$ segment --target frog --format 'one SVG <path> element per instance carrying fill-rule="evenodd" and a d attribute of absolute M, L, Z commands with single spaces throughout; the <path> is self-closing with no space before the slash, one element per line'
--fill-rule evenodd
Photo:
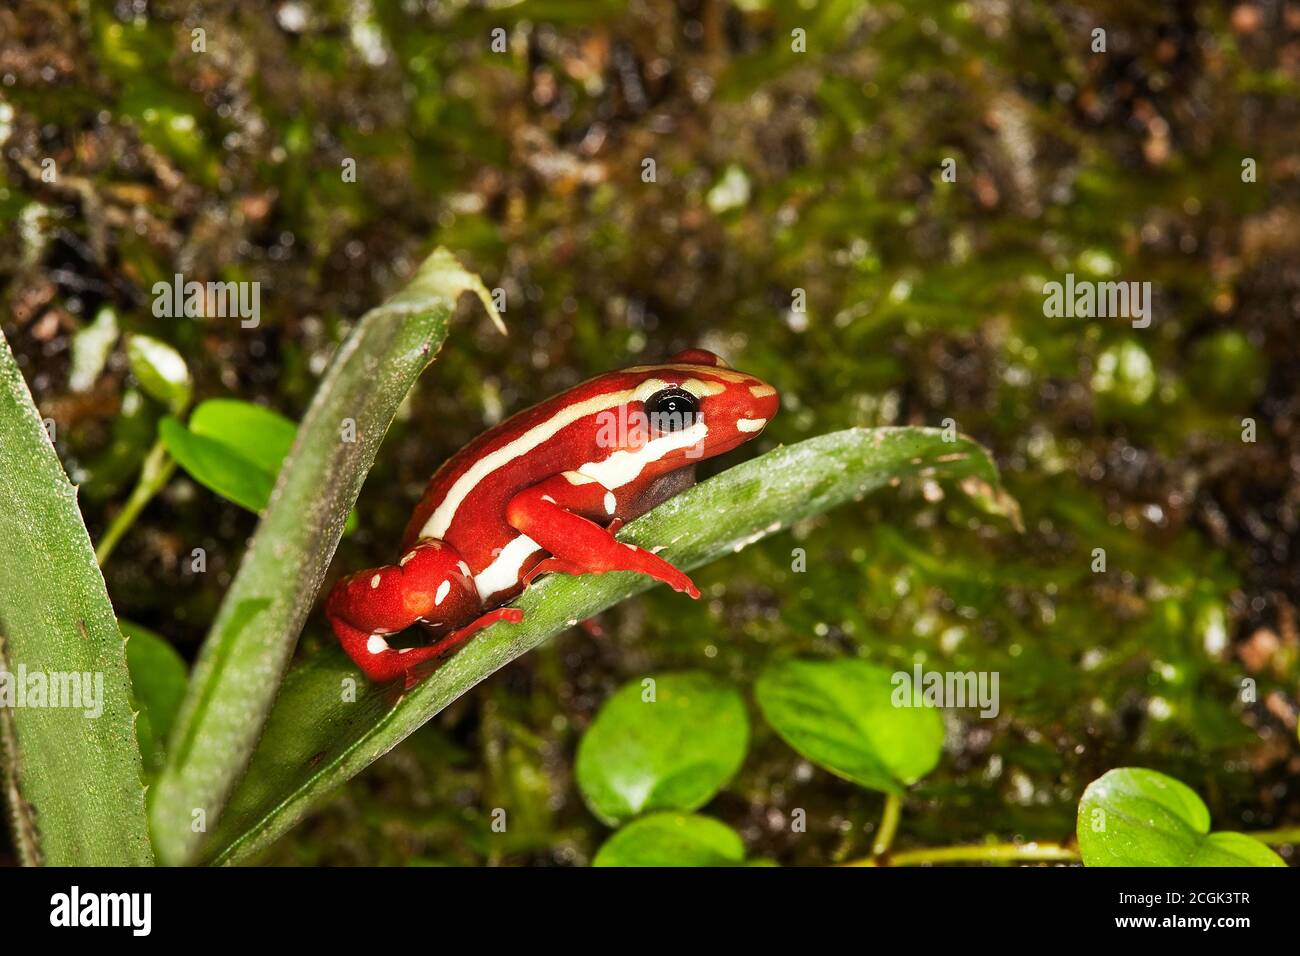
<path fill-rule="evenodd" d="M 695 484 L 697 463 L 725 454 L 760 435 L 779 409 L 777 388 L 752 375 L 734 369 L 713 351 L 689 348 L 658 364 L 637 365 L 601 374 L 512 416 L 472 440 L 434 472 L 404 531 L 398 562 L 346 575 L 332 589 L 325 603 L 325 615 L 344 651 L 371 682 L 384 683 L 401 679 L 409 689 L 472 636 L 499 622 L 520 624 L 525 612 L 508 605 L 538 578 L 550 574 L 584 575 L 622 571 L 645 575 L 697 600 L 701 594 L 689 576 L 655 552 L 617 539 L 618 529 Z M 393 647 L 393 637 L 418 626 L 427 633 L 430 643 L 409 647 Z"/>

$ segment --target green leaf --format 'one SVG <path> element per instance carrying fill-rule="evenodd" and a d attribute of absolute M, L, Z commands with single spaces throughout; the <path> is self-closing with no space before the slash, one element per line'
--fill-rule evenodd
<path fill-rule="evenodd" d="M 639 680 L 625 685 L 604 704 L 579 745 L 576 764 L 577 783 L 590 810 L 598 818 L 611 827 L 646 812 L 656 810 L 695 810 L 709 801 L 738 772 L 748 745 L 748 725 L 744 702 L 737 691 L 702 673 L 679 673 L 655 678 L 651 694 Z"/>
<path fill-rule="evenodd" d="M 212 491 L 254 513 L 260 513 L 268 501 L 274 485 L 275 475 L 244 457 L 235 449 L 215 439 L 194 432 L 177 419 L 169 416 L 159 423 L 159 433 L 170 455 L 197 481 Z"/>
<path fill-rule="evenodd" d="M 670 813 L 659 813 L 642 818 L 615 832 L 600 848 L 592 862 L 595 867 L 684 867 L 735 866 L 744 864 L 744 846 L 740 837 L 723 823 L 705 816 Z"/>
<path fill-rule="evenodd" d="M 215 826 L 261 735 L 302 627 L 310 611 L 350 511 L 387 430 L 413 383 L 441 347 L 459 294 L 471 290 L 490 306 L 488 289 L 441 248 L 425 261 L 405 288 L 361 318 L 349 339 L 341 345 L 305 416 L 260 523 L 202 649 L 168 749 L 167 764 L 159 778 L 152 805 L 152 830 L 160 857 L 172 865 L 189 861 L 198 853 L 206 834 L 192 827 L 195 810 L 204 810 L 209 833 Z M 356 441 L 340 440 L 340 429 L 346 419 L 354 423 Z M 309 738 L 311 730 L 302 724 L 294 732 Z"/>
<path fill-rule="evenodd" d="M 766 668 L 755 685 L 756 698 L 766 720 L 787 743 L 807 759 L 841 777 L 870 789 L 897 794 L 932 770 L 941 755 L 944 733 L 940 711 L 910 700 L 909 690 L 899 690 L 890 670 L 856 659 L 823 660 L 786 660 Z"/>
<path fill-rule="evenodd" d="M 173 418 L 164 419 L 159 426 L 159 432 L 169 453 L 190 475 L 210 490 L 258 515 L 265 508 L 279 472 L 291 450 L 297 433 L 297 425 L 291 420 L 265 407 L 236 399 L 210 399 L 199 404 L 190 417 L 188 426 Z M 344 529 L 349 532 L 356 528 L 356 514 L 351 512 Z"/>
<path fill-rule="evenodd" d="M 242 458 L 272 477 L 277 475 L 291 449 L 297 433 L 297 426 L 295 422 L 263 406 L 235 399 L 213 399 L 204 401 L 196 407 L 189 420 L 189 428 L 194 434 L 214 440 L 228 447 Z"/>
<path fill-rule="evenodd" d="M 131 335 L 127 342 L 127 354 L 131 370 L 145 392 L 168 407 L 174 414 L 178 414 L 188 406 L 192 393 L 192 383 L 189 370 L 181 354 L 165 342 L 143 335 Z"/>
<path fill-rule="evenodd" d="M 57 678 L 62 703 L 79 703 L 61 693 L 77 691 L 81 706 L 14 706 L 0 696 L 0 746 L 3 750 L 3 781 L 17 850 L 24 862 L 66 866 L 148 865 L 153 859 L 147 828 L 141 766 L 129 703 L 130 686 L 122 638 L 76 500 L 76 490 L 68 480 L 5 339 L 0 335 L 0 557 L 0 694 L 17 693 L 15 679 L 21 675 Z"/>
<path fill-rule="evenodd" d="M 1080 850 L 1085 866 L 1196 867 L 1227 866 L 1236 867 L 1283 866 L 1287 865 L 1273 850 L 1246 835 L 1234 832 L 1210 832 L 1210 813 L 1196 792 L 1175 778 L 1145 768 L 1120 768 L 1111 770 L 1087 786 L 1079 805 L 1077 831 Z"/>
<path fill-rule="evenodd" d="M 146 772 L 152 777 L 161 769 L 165 756 L 165 744 L 184 695 L 188 678 L 186 664 L 170 643 L 156 633 L 140 625 L 123 620 L 118 623 L 127 640 L 126 652 L 132 687 L 133 702 L 137 710 L 136 731 Z"/>
<path fill-rule="evenodd" d="M 210 490 L 256 514 L 265 508 L 277 476 L 293 445 L 298 428 L 292 421 L 264 407 L 234 399 L 215 399 L 202 402 L 191 415 L 188 427 L 172 417 L 160 423 L 160 434 L 170 453 L 190 475 Z"/>
<path fill-rule="evenodd" d="M 516 603 L 527 615 L 520 625 L 497 625 L 480 634 L 422 683 L 404 695 L 368 683 L 336 647 L 316 655 L 292 672 L 284 683 L 252 763 L 212 841 L 211 857 L 226 863 L 246 860 L 285 832 L 331 789 L 351 778 L 479 682 L 552 636 L 654 584 L 642 575 L 616 573 L 580 576 L 552 575 L 531 586 Z M 966 439 L 948 443 L 937 428 L 847 429 L 776 450 L 732 468 L 677 495 L 620 531 L 618 539 L 648 547 L 663 547 L 661 555 L 687 570 L 737 551 L 793 524 L 908 476 L 952 479 L 991 508 L 1013 515 L 1015 506 L 1000 490 L 995 467 L 982 447 Z"/>

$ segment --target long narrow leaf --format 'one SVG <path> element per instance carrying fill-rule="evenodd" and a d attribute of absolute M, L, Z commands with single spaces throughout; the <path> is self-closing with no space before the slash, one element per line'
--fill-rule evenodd
<path fill-rule="evenodd" d="M 520 625 L 497 625 L 482 634 L 406 696 L 369 684 L 339 651 L 324 651 L 289 675 L 248 772 L 207 855 L 218 863 L 244 862 L 286 831 L 330 790 L 355 775 L 487 676 L 565 628 L 651 586 L 646 577 L 620 573 L 575 577 L 556 575 L 542 580 L 518 600 L 526 616 Z M 966 439 L 948 442 L 934 429 L 850 429 L 779 449 L 731 469 L 675 497 L 624 529 L 619 538 L 647 547 L 664 546 L 663 555 L 683 568 L 699 566 L 898 479 L 917 474 L 962 480 L 960 486 L 990 510 L 1017 517 L 1014 504 L 1001 492 L 995 467 L 982 447 Z"/>
<path fill-rule="evenodd" d="M 76 491 L 65 474 L 6 341 L 0 335 L 0 739 L 4 745 L 5 793 L 19 851 L 24 862 L 57 865 L 147 865 L 154 862 L 148 832 L 141 762 L 135 736 L 124 644 L 76 500 Z"/>
<path fill-rule="evenodd" d="M 364 316 L 338 353 L 306 414 L 255 535 L 219 611 L 201 653 L 168 749 L 168 759 L 151 807 L 154 839 L 162 861 L 173 864 L 188 862 L 209 828 L 214 826 L 259 737 L 306 616 L 310 610 L 350 510 L 384 436 L 408 390 L 442 345 L 456 300 L 463 291 L 476 292 L 499 324 L 486 288 L 443 249 L 428 258 L 406 288 Z"/>

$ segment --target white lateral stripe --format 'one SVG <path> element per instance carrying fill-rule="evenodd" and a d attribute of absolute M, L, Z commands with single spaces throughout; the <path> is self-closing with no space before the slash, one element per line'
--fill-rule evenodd
<path fill-rule="evenodd" d="M 594 479 L 607 489 L 617 489 L 636 479 L 647 464 L 660 460 L 673 450 L 690 447 L 704 440 L 709 430 L 703 421 L 699 421 L 690 428 L 666 434 L 652 440 L 636 451 L 616 451 L 603 460 L 583 464 L 578 470 Z"/>
<path fill-rule="evenodd" d="M 584 417 L 637 400 L 643 400 L 669 383 L 656 379 L 648 379 L 633 389 L 604 393 L 582 402 L 564 406 L 554 415 L 490 454 L 483 456 L 458 478 L 421 530 L 420 537 L 440 539 L 444 537 L 461 503 L 485 477 L 539 446 L 568 425 Z"/>
<path fill-rule="evenodd" d="M 749 390 L 754 397 L 763 397 L 776 394 L 776 390 L 773 386 L 767 385 L 750 385 Z"/>
<path fill-rule="evenodd" d="M 540 549 L 540 545 L 525 535 L 521 534 L 510 541 L 490 564 L 475 576 L 475 586 L 482 601 L 492 594 L 510 587 L 518 583 L 523 562 L 531 555 Z"/>

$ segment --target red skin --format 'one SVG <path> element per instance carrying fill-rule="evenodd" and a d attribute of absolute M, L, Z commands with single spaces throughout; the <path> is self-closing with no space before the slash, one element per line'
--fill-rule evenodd
<path fill-rule="evenodd" d="M 713 353 L 690 349 L 666 363 L 607 373 L 520 413 L 475 439 L 436 471 L 405 532 L 402 562 L 353 574 L 338 583 L 327 600 L 326 613 L 346 652 L 373 681 L 403 678 L 409 688 L 431 670 L 428 665 L 480 629 L 501 620 L 520 622 L 523 611 L 504 607 L 536 576 L 554 571 L 573 574 L 630 571 L 646 574 L 696 598 L 699 592 L 687 576 L 651 552 L 616 541 L 614 531 L 693 483 L 694 463 L 727 452 L 760 433 L 780 403 L 774 389 L 759 380 L 727 368 Z M 699 395 L 699 413 L 692 430 L 659 430 L 646 418 L 644 398 L 655 390 L 684 384 Z M 437 639 L 429 646 L 394 650 L 382 638 L 420 624 Z M 528 541 L 516 541 L 522 532 L 539 548 L 530 554 Z M 497 557 L 515 540 L 504 558 Z"/>

